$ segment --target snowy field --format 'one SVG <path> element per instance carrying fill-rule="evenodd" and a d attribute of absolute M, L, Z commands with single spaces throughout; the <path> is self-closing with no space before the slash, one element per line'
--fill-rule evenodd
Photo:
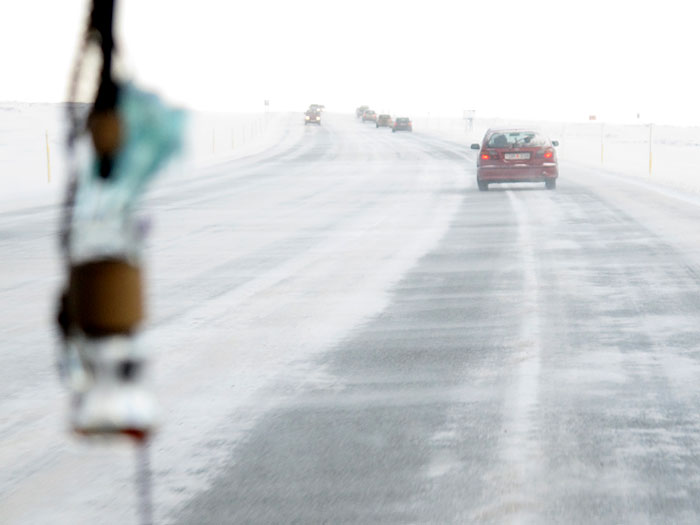
<path fill-rule="evenodd" d="M 63 198 L 67 171 L 66 162 L 65 139 L 67 131 L 65 106 L 56 104 L 0 103 L 0 201 L 4 210 L 36 205 L 60 203 Z M 186 148 L 178 163 L 173 163 L 162 178 L 173 180 L 182 176 L 186 177 L 196 170 L 220 161 L 257 153 L 279 142 L 289 119 L 302 117 L 283 113 L 215 114 L 199 112 L 189 112 L 188 117 Z"/>

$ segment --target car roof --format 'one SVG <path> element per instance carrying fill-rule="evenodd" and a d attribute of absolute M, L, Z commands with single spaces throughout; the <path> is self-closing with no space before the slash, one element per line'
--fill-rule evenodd
<path fill-rule="evenodd" d="M 497 133 L 519 132 L 523 132 L 542 133 L 536 129 L 531 128 L 503 127 L 497 127 L 495 128 L 489 128 L 486 133 L 486 135 Z"/>

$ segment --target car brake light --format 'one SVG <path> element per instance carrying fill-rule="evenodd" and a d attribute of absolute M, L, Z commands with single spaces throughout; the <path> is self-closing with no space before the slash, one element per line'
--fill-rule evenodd
<path fill-rule="evenodd" d="M 484 160 L 489 160 L 491 158 L 489 154 L 485 152 L 481 154 L 481 159 Z"/>
<path fill-rule="evenodd" d="M 553 150 L 549 149 L 544 152 L 544 158 L 547 159 L 552 159 L 553 157 Z"/>

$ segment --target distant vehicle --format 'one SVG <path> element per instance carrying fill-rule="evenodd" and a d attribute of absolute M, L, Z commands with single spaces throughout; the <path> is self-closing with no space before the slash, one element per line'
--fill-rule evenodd
<path fill-rule="evenodd" d="M 364 105 L 357 108 L 356 109 L 356 116 L 357 118 L 361 118 L 363 115 L 365 111 L 369 109 L 369 106 Z"/>
<path fill-rule="evenodd" d="M 546 188 L 551 190 L 555 189 L 558 176 L 558 163 L 555 148 L 559 144 L 536 131 L 527 129 L 495 128 L 487 131 L 481 144 L 472 144 L 471 149 L 480 151 L 477 162 L 477 182 L 480 191 L 487 191 L 489 183 L 540 182 L 544 182 Z"/>
<path fill-rule="evenodd" d="M 308 109 L 305 114 L 305 125 L 311 123 L 321 125 L 321 116 L 320 111 L 316 110 Z"/>
<path fill-rule="evenodd" d="M 365 110 L 362 116 L 362 122 L 370 121 L 375 122 L 377 121 L 377 116 L 375 111 L 371 110 Z"/>
<path fill-rule="evenodd" d="M 386 114 L 380 114 L 377 118 L 376 122 L 376 126 L 377 128 L 382 127 L 392 127 L 393 125 L 393 121 L 390 115 Z"/>
<path fill-rule="evenodd" d="M 401 118 L 396 118 L 392 128 L 392 132 L 401 131 L 407 131 L 412 132 L 412 122 L 409 118 L 403 117 L 399 117 Z"/>

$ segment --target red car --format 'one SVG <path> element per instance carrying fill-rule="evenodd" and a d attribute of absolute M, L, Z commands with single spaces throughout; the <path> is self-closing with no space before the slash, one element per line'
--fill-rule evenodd
<path fill-rule="evenodd" d="M 525 129 L 500 128 L 488 130 L 485 135 L 482 144 L 472 144 L 471 149 L 480 150 L 477 162 L 477 182 L 480 191 L 487 191 L 489 183 L 538 182 L 544 182 L 547 189 L 554 190 L 558 176 L 558 163 L 555 148 L 559 144 L 536 131 Z"/>
<path fill-rule="evenodd" d="M 363 112 L 362 118 L 362 122 L 370 121 L 376 123 L 377 117 L 376 112 L 372 110 L 367 110 Z"/>

